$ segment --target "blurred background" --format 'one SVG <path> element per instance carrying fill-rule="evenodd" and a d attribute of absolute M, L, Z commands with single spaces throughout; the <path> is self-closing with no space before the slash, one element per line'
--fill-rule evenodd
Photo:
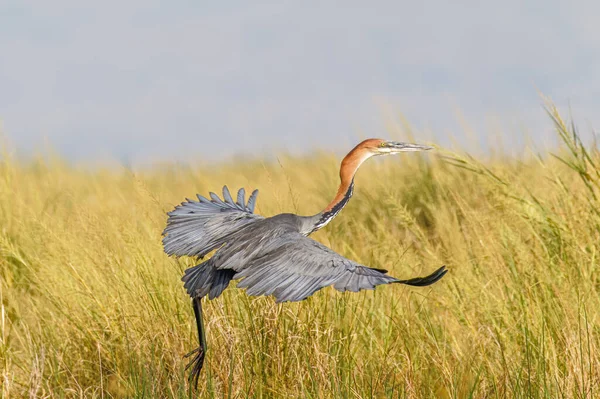
<path fill-rule="evenodd" d="M 505 142 L 523 143 L 523 136 L 541 146 L 551 141 L 553 127 L 542 108 L 539 92 L 549 96 L 562 109 L 571 108 L 584 134 L 599 124 L 600 72 L 600 3 L 547 1 L 457 2 L 433 1 L 345 2 L 343 7 L 333 2 L 229 2 L 225 4 L 185 1 L 168 2 L 142 1 L 86 3 L 64 0 L 45 2 L 3 0 L 0 4 L 0 118 L 4 137 L 19 154 L 31 154 L 49 146 L 71 161 L 115 159 L 134 164 L 168 160 L 222 159 L 241 154 L 264 155 L 280 151 L 299 153 L 326 147 L 342 154 L 360 138 L 388 136 L 390 125 L 406 119 L 412 125 L 417 140 L 434 141 L 443 147 L 453 141 L 468 148 L 489 148 L 488 137 L 501 134 Z"/>

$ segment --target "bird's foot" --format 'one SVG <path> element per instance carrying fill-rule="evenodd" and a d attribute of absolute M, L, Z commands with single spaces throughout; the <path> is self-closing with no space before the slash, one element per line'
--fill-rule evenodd
<path fill-rule="evenodd" d="M 205 357 L 205 353 L 201 346 L 184 355 L 185 358 L 193 357 L 190 362 L 186 365 L 185 369 L 186 371 L 191 368 L 190 373 L 188 378 L 188 382 L 192 384 L 194 388 L 197 388 L 200 373 L 202 369 Z"/>

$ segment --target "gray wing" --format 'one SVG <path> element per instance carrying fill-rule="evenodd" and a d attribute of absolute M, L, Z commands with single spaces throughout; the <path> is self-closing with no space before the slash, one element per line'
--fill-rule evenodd
<path fill-rule="evenodd" d="M 338 254 L 321 244 L 298 233 L 292 233 L 276 238 L 284 243 L 276 249 L 254 259 L 247 263 L 241 263 L 233 279 L 244 278 L 236 287 L 247 288 L 248 295 L 274 295 L 277 302 L 303 300 L 321 288 L 331 285 L 339 291 L 350 291 L 355 292 L 365 289 L 373 289 L 378 285 L 401 281 L 385 274 L 385 270 L 373 269 L 356 263 Z"/>
<path fill-rule="evenodd" d="M 227 237 L 250 223 L 264 218 L 253 213 L 256 202 L 258 190 L 254 190 L 246 204 L 245 201 L 245 192 L 243 188 L 238 191 L 236 203 L 232 198 L 227 186 L 223 186 L 223 201 L 215 193 L 210 193 L 211 201 L 197 194 L 198 201 L 187 199 L 168 214 L 167 226 L 163 232 L 163 242 L 164 250 L 168 255 L 185 256 L 195 256 L 202 257 L 226 243 Z"/>

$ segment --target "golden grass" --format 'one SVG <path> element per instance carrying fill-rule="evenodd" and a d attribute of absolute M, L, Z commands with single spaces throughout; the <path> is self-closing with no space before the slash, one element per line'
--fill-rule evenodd
<path fill-rule="evenodd" d="M 600 157 L 596 150 L 585 150 L 551 108 L 565 145 L 560 159 L 550 156 L 480 160 L 439 150 L 434 154 L 413 154 L 366 163 L 357 175 L 355 196 L 337 219 L 314 237 L 344 255 L 372 267 L 385 268 L 400 279 L 426 274 L 445 263 L 451 271 L 439 283 L 427 288 L 384 286 L 374 291 L 341 294 L 328 287 L 302 303 L 275 305 L 272 298 L 250 297 L 233 287 L 205 306 L 209 350 L 198 393 L 202 397 L 351 397 L 462 398 L 547 397 L 597 397 L 600 393 L 599 289 Z M 286 158 L 279 163 L 244 162 L 192 168 L 172 165 L 135 173 L 122 170 L 80 170 L 55 159 L 22 163 L 5 154 L 0 169 L 0 270 L 1 274 L 0 367 L 3 398 L 36 397 L 188 397 L 183 355 L 197 345 L 191 306 L 179 280 L 183 270 L 195 263 L 188 259 L 172 260 L 162 253 L 161 238 L 167 211 L 186 197 L 230 187 L 260 188 L 257 211 L 266 216 L 286 211 L 312 215 L 330 200 L 336 188 L 339 159 L 323 153 L 310 159 Z"/>

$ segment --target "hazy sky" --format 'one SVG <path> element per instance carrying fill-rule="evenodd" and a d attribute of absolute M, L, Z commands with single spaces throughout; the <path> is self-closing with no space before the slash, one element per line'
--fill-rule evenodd
<path fill-rule="evenodd" d="M 0 115 L 5 136 L 24 152 L 43 147 L 46 142 L 72 159 L 81 160 L 110 156 L 130 160 L 211 158 L 286 148 L 295 152 L 322 145 L 345 150 L 361 136 L 386 136 L 386 109 L 402 113 L 417 130 L 428 130 L 435 140 L 445 144 L 449 134 L 461 130 L 455 114 L 458 108 L 481 136 L 489 132 L 495 118 L 501 120 L 507 134 L 516 137 L 526 128 L 540 140 L 550 135 L 551 126 L 541 108 L 537 89 L 552 97 L 559 105 L 570 104 L 583 130 L 600 127 L 600 3 L 555 1 L 451 1 L 329 2 L 234 2 L 170 1 L 50 1 L 0 0 Z"/>

